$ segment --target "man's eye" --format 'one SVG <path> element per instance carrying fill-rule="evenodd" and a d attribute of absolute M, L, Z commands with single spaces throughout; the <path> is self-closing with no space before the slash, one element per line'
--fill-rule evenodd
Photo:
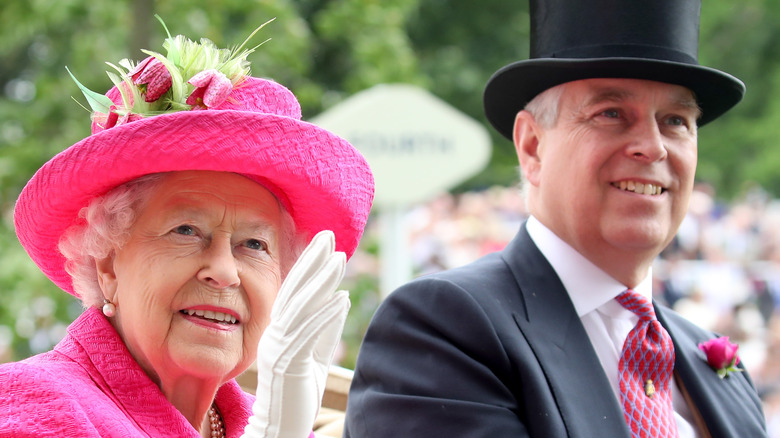
<path fill-rule="evenodd" d="M 251 249 L 256 250 L 263 251 L 267 251 L 267 245 L 265 242 L 255 239 L 251 239 L 246 242 L 246 246 Z"/>
<path fill-rule="evenodd" d="M 615 109 L 611 109 L 601 112 L 602 117 L 603 116 L 609 118 L 618 118 L 620 115 L 619 111 Z"/>
<path fill-rule="evenodd" d="M 667 119 L 667 123 L 671 125 L 678 126 L 685 126 L 686 122 L 684 118 L 676 116 L 672 116 Z"/>
<path fill-rule="evenodd" d="M 180 225 L 174 229 L 174 232 L 178 234 L 187 235 L 194 235 L 195 231 L 193 227 L 188 225 Z"/>

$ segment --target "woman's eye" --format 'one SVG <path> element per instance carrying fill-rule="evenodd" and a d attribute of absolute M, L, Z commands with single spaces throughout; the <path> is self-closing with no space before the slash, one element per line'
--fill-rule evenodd
<path fill-rule="evenodd" d="M 193 227 L 188 225 L 180 225 L 173 230 L 175 233 L 185 235 L 194 235 L 195 231 Z"/>
<path fill-rule="evenodd" d="M 267 251 L 268 248 L 266 243 L 262 241 L 255 239 L 251 239 L 246 241 L 246 246 L 251 249 L 256 250 L 263 251 Z"/>

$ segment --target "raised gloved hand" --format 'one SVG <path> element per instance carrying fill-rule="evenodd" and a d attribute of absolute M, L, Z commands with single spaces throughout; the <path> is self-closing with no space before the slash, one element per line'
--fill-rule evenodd
<path fill-rule="evenodd" d="M 257 362 L 258 383 L 256 392 L 257 398 L 252 408 L 253 413 L 242 435 L 246 438 L 305 438 L 309 436 L 323 396 L 329 366 L 335 349 L 340 339 L 350 304 L 347 291 L 335 291 L 344 274 L 346 258 L 343 252 L 334 252 L 335 240 L 332 231 L 322 231 L 315 236 L 299 258 L 282 284 L 271 312 L 271 322 L 262 335 L 258 345 Z"/>

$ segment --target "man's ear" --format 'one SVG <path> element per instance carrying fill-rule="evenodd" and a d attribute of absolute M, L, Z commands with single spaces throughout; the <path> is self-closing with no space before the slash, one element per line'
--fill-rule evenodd
<path fill-rule="evenodd" d="M 117 281 L 114 266 L 115 252 L 112 251 L 110 255 L 102 259 L 95 261 L 97 274 L 98 284 L 103 292 L 103 296 L 110 301 L 113 301 L 117 287 Z"/>
<path fill-rule="evenodd" d="M 542 131 L 532 114 L 526 110 L 522 110 L 516 115 L 513 131 L 513 139 L 518 159 L 524 178 L 528 180 L 532 185 L 537 186 L 539 182 L 539 175 L 541 167 L 541 158 L 539 153 Z"/>

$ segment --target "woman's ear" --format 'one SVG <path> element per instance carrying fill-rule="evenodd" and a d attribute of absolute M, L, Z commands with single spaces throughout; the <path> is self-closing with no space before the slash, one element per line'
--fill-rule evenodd
<path fill-rule="evenodd" d="M 117 286 L 116 273 L 115 275 L 114 264 L 115 254 L 113 251 L 110 255 L 102 259 L 95 261 L 97 274 L 98 283 L 103 293 L 104 298 L 113 301 Z"/>
<path fill-rule="evenodd" d="M 524 178 L 528 180 L 532 185 L 537 186 L 539 181 L 539 174 L 541 167 L 541 159 L 539 153 L 541 138 L 541 129 L 532 114 L 526 110 L 522 110 L 516 115 L 513 131 L 513 139 L 518 159 Z"/>

